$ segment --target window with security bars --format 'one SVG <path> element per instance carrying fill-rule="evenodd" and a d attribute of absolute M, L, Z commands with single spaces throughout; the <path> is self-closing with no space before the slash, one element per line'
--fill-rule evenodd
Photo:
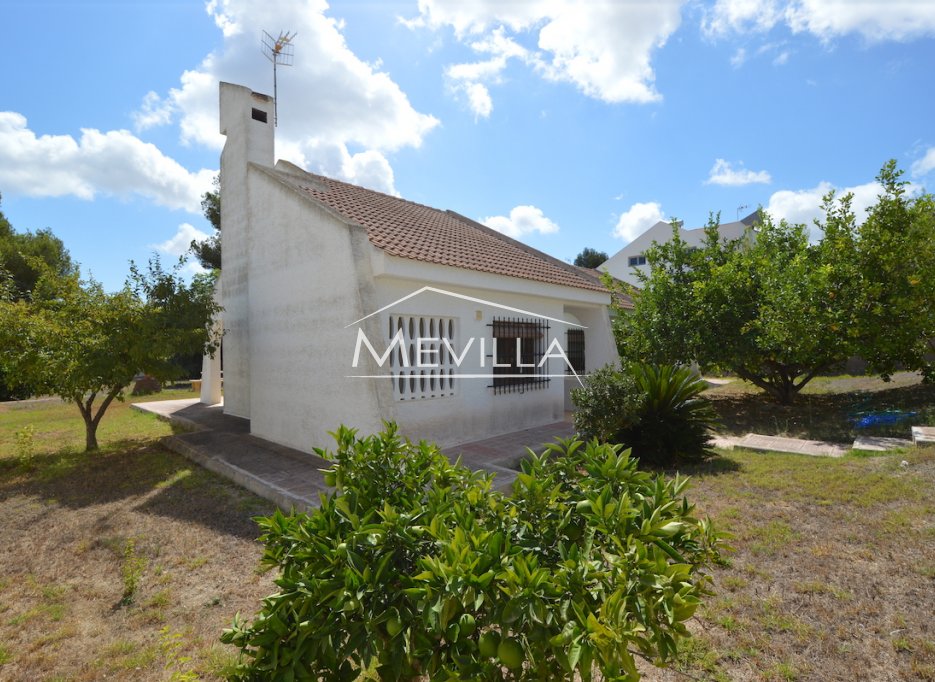
<path fill-rule="evenodd" d="M 494 318 L 491 325 L 495 351 L 489 357 L 495 360 L 492 386 L 495 394 L 518 392 L 546 387 L 549 382 L 547 363 L 539 364 L 546 352 L 549 326 L 546 321 L 505 318 Z"/>
<path fill-rule="evenodd" d="M 566 345 L 565 350 L 570 366 L 566 368 L 566 373 L 584 373 L 586 365 L 585 360 L 585 341 L 584 330 L 580 329 L 568 329 L 566 333 Z"/>
<path fill-rule="evenodd" d="M 456 378 L 456 365 L 450 349 L 455 349 L 455 318 L 420 316 L 390 315 L 387 329 L 389 344 L 395 344 L 390 355 L 390 367 L 392 375 L 394 398 L 400 401 L 449 397 L 455 394 Z M 395 341 L 401 332 L 401 343 Z"/>

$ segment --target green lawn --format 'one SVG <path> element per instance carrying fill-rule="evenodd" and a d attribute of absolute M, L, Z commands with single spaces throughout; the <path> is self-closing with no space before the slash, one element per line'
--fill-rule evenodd
<path fill-rule="evenodd" d="M 0 453 L 16 453 L 18 436 L 28 426 L 33 430 L 32 442 L 34 455 L 57 453 L 67 450 L 83 451 L 85 442 L 85 428 L 76 405 L 56 399 L 0 403 Z M 122 446 L 127 441 L 145 441 L 171 434 L 172 430 L 168 423 L 157 420 L 130 408 L 130 403 L 157 400 L 195 398 L 199 395 L 190 389 L 166 389 L 159 393 L 146 396 L 127 396 L 125 402 L 114 401 L 109 407 L 98 428 L 98 440 L 102 451 Z"/>

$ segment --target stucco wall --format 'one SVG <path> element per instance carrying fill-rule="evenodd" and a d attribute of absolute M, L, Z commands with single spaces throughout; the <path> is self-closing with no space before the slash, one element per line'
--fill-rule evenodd
<path fill-rule="evenodd" d="M 344 329 L 347 324 L 364 316 L 372 307 L 368 253 L 371 248 L 364 229 L 347 225 L 254 166 L 250 171 L 250 220 L 255 232 L 250 257 L 250 304 L 251 430 L 255 435 L 305 451 L 335 444 L 329 433 L 342 424 L 370 433 L 380 429 L 380 416 L 393 417 L 391 401 L 381 405 L 380 391 L 389 396 L 388 387 L 369 382 L 353 382 L 345 379 L 346 368 L 337 361 L 352 349 L 357 329 Z M 375 319 L 369 323 L 368 334 L 379 334 Z"/>
<path fill-rule="evenodd" d="M 460 379 L 454 396 L 409 400 L 395 400 L 395 409 L 402 432 L 414 439 L 428 439 L 445 446 L 555 422 L 563 418 L 565 408 L 566 380 L 557 376 L 545 386 L 509 393 L 495 393 L 489 378 Z M 427 315 L 456 318 L 457 324 L 455 345 L 458 352 L 463 351 L 471 337 L 475 340 L 458 370 L 462 374 L 488 374 L 492 372 L 491 359 L 480 357 L 480 338 L 486 339 L 485 355 L 491 352 L 491 324 L 494 317 L 533 319 L 529 316 L 433 292 L 423 292 L 416 297 L 394 306 L 380 315 L 382 333 L 380 337 L 385 345 L 390 315 Z M 428 284 L 453 292 L 562 320 L 568 319 L 566 302 L 556 298 L 487 288 L 498 285 L 495 277 L 468 271 L 454 271 L 461 277 L 463 284 L 441 283 L 416 279 L 383 276 L 376 279 L 378 308 L 382 308 Z M 601 323 L 601 317 L 607 318 L 606 308 L 600 305 L 577 303 L 576 311 L 595 327 L 585 331 L 588 365 L 612 361 L 616 354 L 608 355 L 609 324 Z M 547 344 L 556 337 L 564 349 L 566 325 L 551 320 Z M 546 371 L 551 374 L 565 374 L 565 363 L 559 359 L 549 359 Z M 568 292 L 576 297 L 580 292 Z"/>

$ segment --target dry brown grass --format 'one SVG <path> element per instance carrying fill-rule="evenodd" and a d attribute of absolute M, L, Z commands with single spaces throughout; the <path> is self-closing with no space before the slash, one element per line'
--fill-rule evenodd
<path fill-rule="evenodd" d="M 12 447 L 0 449 L 0 547 L 0 680 L 147 680 L 186 679 L 186 673 L 216 680 L 233 658 L 230 650 L 217 642 L 220 633 L 236 611 L 254 612 L 260 599 L 271 591 L 271 576 L 258 574 L 257 529 L 250 516 L 271 511 L 269 504 L 160 448 L 152 438 L 170 429 L 153 418 L 120 409 L 104 418 L 114 424 L 146 421 L 143 440 L 109 440 L 98 454 L 86 455 L 70 447 L 55 449 L 56 430 L 70 406 L 42 404 L 31 409 L 36 427 L 32 461 L 19 462 Z M 8 432 L 14 422 L 0 413 L 0 428 Z M 16 429 L 21 429 L 26 413 L 17 409 Z"/>
<path fill-rule="evenodd" d="M 691 625 L 694 635 L 678 667 L 699 680 L 777 680 L 852 681 L 935 680 L 935 447 L 893 456 L 824 459 L 769 453 L 732 452 L 692 472 L 695 483 L 688 496 L 735 537 L 729 566 L 715 569 L 715 595 L 708 600 Z M 690 679 L 676 672 L 648 670 L 646 681 Z"/>
<path fill-rule="evenodd" d="M 159 447 L 154 439 L 171 431 L 166 425 L 118 406 L 101 452 L 87 457 L 68 445 L 75 415 L 69 406 L 40 405 L 11 412 L 0 406 L 0 612 L 0 680 L 171 680 L 220 678 L 235 653 L 217 642 L 235 612 L 254 615 L 262 597 L 273 591 L 272 576 L 256 573 L 261 550 L 251 516 L 272 511 L 266 503 Z M 695 480 L 688 496 L 723 528 L 735 534 L 729 566 L 714 569 L 715 592 L 690 625 L 696 636 L 686 646 L 678 668 L 698 680 L 935 680 L 935 447 L 892 456 L 827 459 L 777 454 L 727 453 L 688 472 Z M 34 424 L 35 440 L 31 462 L 17 461 L 15 432 Z M 646 667 L 646 681 L 688 680 L 685 674 Z M 139 583 L 124 600 L 135 575 Z"/>

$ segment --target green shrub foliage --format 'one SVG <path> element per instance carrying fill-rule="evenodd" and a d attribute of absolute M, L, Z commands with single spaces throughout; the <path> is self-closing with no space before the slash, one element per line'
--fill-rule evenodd
<path fill-rule="evenodd" d="M 642 400 L 640 390 L 632 373 L 621 371 L 609 364 L 589 374 L 585 379 L 583 387 L 572 390 L 572 399 L 576 408 L 574 418 L 575 430 L 587 439 L 596 439 L 601 442 L 618 442 L 619 435 L 625 428 L 635 425 Z"/>
<path fill-rule="evenodd" d="M 717 416 L 709 402 L 700 395 L 706 388 L 706 383 L 688 368 L 671 365 L 654 365 L 635 363 L 622 372 L 609 366 L 591 374 L 585 381 L 585 387 L 572 390 L 572 398 L 576 406 L 575 425 L 578 432 L 586 437 L 624 445 L 631 448 L 633 456 L 648 464 L 666 466 L 682 461 L 700 460 L 710 455 L 710 430 L 717 420 Z"/>
<path fill-rule="evenodd" d="M 704 567 L 718 558 L 719 537 L 708 521 L 693 518 L 693 508 L 683 496 L 687 479 L 656 477 L 637 470 L 635 461 L 620 447 L 576 440 L 560 441 L 524 462 L 510 496 L 491 490 L 492 476 L 451 464 L 434 445 L 400 439 L 392 423 L 382 433 L 363 438 L 343 426 L 336 432 L 337 451 L 318 453 L 334 462 L 325 477 L 335 488 L 314 512 L 260 518 L 265 564 L 279 569 L 278 591 L 264 600 L 261 611 L 250 624 L 237 617 L 221 639 L 242 649 L 238 680 L 355 680 L 366 670 L 384 680 L 590 680 L 597 670 L 608 680 L 638 680 L 634 655 L 662 663 L 671 660 L 709 581 Z"/>

